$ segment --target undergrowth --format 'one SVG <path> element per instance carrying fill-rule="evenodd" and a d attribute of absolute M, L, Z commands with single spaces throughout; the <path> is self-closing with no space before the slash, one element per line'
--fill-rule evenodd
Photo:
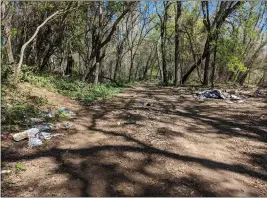
<path fill-rule="evenodd" d="M 42 111 L 41 112 L 42 107 L 46 107 L 50 105 L 45 97 L 39 96 L 32 96 L 30 90 L 26 90 L 16 89 L 15 88 L 2 85 L 1 90 L 2 95 L 1 100 L 1 127 L 2 131 L 18 131 L 22 129 L 24 129 L 28 127 L 29 123 L 27 122 L 28 118 L 37 117 L 41 115 Z"/>
<path fill-rule="evenodd" d="M 93 85 L 89 83 L 81 81 L 82 80 L 77 79 L 77 77 L 65 77 L 53 74 L 28 74 L 24 79 L 24 81 L 26 81 L 38 87 L 43 87 L 51 91 L 60 93 L 61 94 L 80 101 L 84 103 L 86 103 L 94 101 L 98 99 L 106 99 L 122 91 L 123 87 L 120 87 L 113 83 L 101 84 L 97 85 Z"/>
<path fill-rule="evenodd" d="M 103 99 L 107 99 L 123 90 L 123 87 L 120 87 L 113 83 L 101 84 L 95 86 L 89 83 L 81 81 L 76 76 L 70 77 L 63 77 L 58 75 L 52 74 L 38 74 L 30 71 L 28 72 L 23 72 L 23 77 L 22 75 L 21 81 L 28 82 L 32 85 L 38 87 L 43 87 L 50 91 L 59 93 L 66 96 L 70 97 L 72 99 L 78 100 L 85 104 L 96 100 Z M 34 117 L 40 117 L 42 114 L 41 108 L 42 109 L 52 108 L 48 102 L 46 98 L 41 96 L 33 96 L 31 93 L 31 88 L 29 87 L 26 89 L 20 89 L 15 87 L 7 83 L 1 86 L 1 91 L 2 95 L 1 100 L 2 104 L 1 107 L 1 119 L 2 129 L 5 131 L 18 131 L 24 128 L 28 128 L 27 119 Z"/>

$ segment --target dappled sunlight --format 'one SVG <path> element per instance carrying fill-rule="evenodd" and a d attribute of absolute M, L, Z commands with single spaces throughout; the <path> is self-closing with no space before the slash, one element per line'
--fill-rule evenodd
<path fill-rule="evenodd" d="M 204 196 L 256 196 L 264 191 L 259 191 L 254 186 L 261 186 L 267 183 L 266 158 L 264 152 L 266 148 L 266 126 L 260 125 L 261 121 L 253 120 L 259 123 L 258 127 L 245 124 L 249 121 L 243 116 L 240 123 L 232 120 L 236 115 L 238 120 L 242 114 L 242 109 L 225 110 L 207 102 L 199 103 L 194 99 L 186 99 L 182 102 L 173 100 L 173 96 L 161 97 L 158 92 L 167 95 L 170 89 L 161 88 L 157 92 L 153 92 L 154 87 L 145 87 L 139 95 L 138 90 L 135 95 L 128 93 L 134 93 L 136 89 L 128 89 L 125 95 L 116 97 L 104 102 L 95 102 L 93 106 L 82 106 L 76 110 L 77 117 L 73 122 L 75 126 L 64 138 L 47 144 L 48 148 L 44 150 L 37 150 L 31 153 L 13 153 L 11 156 L 8 150 L 4 151 L 2 160 L 13 164 L 18 161 L 22 161 L 28 167 L 37 167 L 29 169 L 21 175 L 26 180 L 42 180 L 34 190 L 28 194 L 36 196 L 44 195 L 52 196 L 52 192 L 63 197 L 68 192 L 68 196 Z M 12 189 L 12 195 L 27 195 L 27 193 Z M 151 107 L 140 103 L 140 99 L 150 103 Z M 129 124 L 123 123 L 133 119 L 137 123 Z M 29 188 L 27 184 L 21 183 L 20 188 Z M 225 101 L 218 101 L 219 106 L 225 105 Z M 150 90 L 148 100 L 146 94 L 146 89 Z M 254 112 L 259 112 L 260 108 L 255 107 Z M 232 128 L 241 128 L 238 131 Z M 46 174 L 48 179 L 43 179 Z M 39 174 L 36 170 L 42 170 Z M 34 177 L 31 173 L 36 173 Z"/>

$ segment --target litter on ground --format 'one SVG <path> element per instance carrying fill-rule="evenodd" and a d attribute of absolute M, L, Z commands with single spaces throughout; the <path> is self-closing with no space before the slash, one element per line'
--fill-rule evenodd
<path fill-rule="evenodd" d="M 43 141 L 51 139 L 53 137 L 58 136 L 62 136 L 63 134 L 58 133 L 54 134 L 50 133 L 52 132 L 52 124 L 48 123 L 44 123 L 45 119 L 41 118 L 30 118 L 31 123 L 33 124 L 32 128 L 29 129 L 19 133 L 13 134 L 13 140 L 16 141 L 20 141 L 26 139 L 28 139 L 28 145 L 30 148 L 33 147 L 42 145 Z M 61 117 L 60 115 L 64 115 L 62 117 L 69 118 L 73 118 L 76 114 L 70 110 L 60 107 L 62 108 L 59 108 L 59 117 Z M 56 116 L 51 112 L 47 113 L 43 113 L 43 117 L 49 117 L 51 118 Z M 73 124 L 68 123 L 63 125 L 66 128 L 72 128 Z M 53 127 L 57 129 L 59 129 L 61 124 L 57 123 L 53 126 Z M 35 124 L 39 124 L 40 125 L 33 125 Z M 40 124 L 42 123 L 43 123 L 45 124 Z"/>
<path fill-rule="evenodd" d="M 199 94 L 199 98 L 203 100 L 204 99 L 224 99 L 237 100 L 241 100 L 242 98 L 238 96 L 232 94 L 226 93 L 228 92 L 223 92 L 217 89 L 209 89 L 211 90 L 207 90 L 197 93 Z"/>

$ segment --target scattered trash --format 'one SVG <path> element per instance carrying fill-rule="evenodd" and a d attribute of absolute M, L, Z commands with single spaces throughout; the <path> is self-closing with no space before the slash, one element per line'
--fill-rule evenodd
<path fill-rule="evenodd" d="M 29 137 L 30 136 L 35 136 L 38 132 L 39 134 L 39 130 L 36 128 L 31 128 L 31 129 L 18 133 L 17 133 L 12 136 L 13 138 L 13 140 L 18 141 L 20 141 Z"/>
<path fill-rule="evenodd" d="M 57 110 L 61 113 L 66 109 L 62 107 L 61 107 Z"/>
<path fill-rule="evenodd" d="M 73 126 L 73 124 L 70 124 L 68 123 L 63 125 L 65 126 L 63 127 L 68 128 L 72 128 Z"/>
<path fill-rule="evenodd" d="M 14 141 L 20 141 L 27 138 L 28 137 L 27 132 L 19 132 L 21 133 L 17 133 L 12 136 Z"/>
<path fill-rule="evenodd" d="M 215 99 L 225 99 L 225 97 L 220 90 L 212 89 L 211 90 L 207 90 L 199 93 L 200 97 L 200 99 L 212 98 Z"/>
<path fill-rule="evenodd" d="M 51 134 L 52 124 L 48 123 L 47 124 L 40 124 L 40 123 L 46 122 L 45 121 L 45 119 L 41 118 L 29 118 L 33 125 L 39 123 L 40 125 L 31 126 L 33 127 L 29 129 L 19 133 L 17 133 L 12 136 L 14 141 L 20 141 L 28 138 L 28 145 L 30 148 L 33 147 L 42 145 L 43 141 L 51 139 L 52 137 L 59 136 L 64 136 L 64 134 Z M 66 109 L 65 109 L 61 107 L 58 111 L 60 112 L 59 117 L 69 118 L 69 119 L 73 118 L 76 114 L 70 110 Z M 51 111 L 49 112 L 43 112 L 43 117 L 48 117 L 50 118 L 55 117 L 55 114 Z M 73 124 L 68 123 L 63 125 L 65 128 L 69 128 L 73 127 Z M 52 127 L 54 127 L 58 129 L 61 126 L 58 122 L 57 124 Z"/>
<path fill-rule="evenodd" d="M 75 118 L 76 114 L 72 111 L 67 109 L 65 109 L 61 107 L 58 109 L 58 110 L 60 114 L 59 115 L 60 118 L 64 118 L 71 119 Z"/>
<path fill-rule="evenodd" d="M 231 95 L 231 97 L 230 95 L 231 99 L 237 100 L 241 100 L 241 98 L 235 95 Z"/>
<path fill-rule="evenodd" d="M 41 123 L 45 121 L 44 119 L 36 118 L 30 118 L 30 121 L 34 124 Z"/>
<path fill-rule="evenodd" d="M 258 88 L 255 93 L 258 95 L 262 95 L 263 94 L 263 90 L 262 90 Z"/>
<path fill-rule="evenodd" d="M 232 128 L 232 129 L 237 131 L 241 131 L 241 129 L 239 128 Z"/>
<path fill-rule="evenodd" d="M 39 139 L 44 140 L 48 140 L 52 138 L 52 137 L 51 133 L 43 132 L 41 132 L 39 138 Z"/>
<path fill-rule="evenodd" d="M 40 146 L 42 144 L 42 140 L 41 139 L 40 140 L 38 136 L 39 132 L 39 129 L 35 128 L 33 128 L 28 130 L 27 129 L 27 134 L 29 139 L 28 144 L 28 145 L 30 148 L 36 146 Z"/>
<path fill-rule="evenodd" d="M 24 131 L 27 133 L 28 137 L 32 137 L 37 136 L 35 135 L 39 133 L 39 129 L 35 128 L 31 128 L 31 129 Z"/>
<path fill-rule="evenodd" d="M 39 146 L 41 145 L 43 140 L 47 140 L 52 138 L 52 137 L 51 133 L 45 132 L 43 131 L 48 129 L 48 127 L 46 125 L 45 129 L 43 126 L 39 128 L 42 130 L 40 130 L 37 128 L 32 128 L 22 132 L 14 134 L 13 137 L 14 140 L 16 141 L 20 141 L 27 138 L 29 139 L 28 143 L 29 147 Z"/>
<path fill-rule="evenodd" d="M 39 146 L 42 145 L 42 140 L 41 140 L 37 137 L 29 137 L 28 146 L 31 148 L 35 146 Z"/>
<path fill-rule="evenodd" d="M 11 173 L 11 170 L 1 170 L 1 174 L 7 174 Z"/>
<path fill-rule="evenodd" d="M 41 132 L 51 131 L 52 127 L 50 124 L 45 124 L 47 125 L 37 125 L 32 127 L 35 128 L 36 128 Z"/>
<path fill-rule="evenodd" d="M 206 99 L 226 99 L 239 100 L 243 99 L 240 97 L 232 94 L 226 93 L 228 92 L 223 92 L 217 89 L 209 89 L 211 90 L 206 90 L 202 92 L 199 92 L 200 98 L 201 100 Z"/>

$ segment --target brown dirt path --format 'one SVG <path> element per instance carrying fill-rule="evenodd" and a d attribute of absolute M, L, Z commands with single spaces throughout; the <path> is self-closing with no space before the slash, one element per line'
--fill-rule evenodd
<path fill-rule="evenodd" d="M 22 143 L 14 143 L 8 147 L 2 147 L 2 162 L 12 170 L 12 174 L 2 177 L 2 196 L 267 196 L 267 98 L 249 100 L 242 103 L 231 103 L 219 100 L 200 101 L 178 88 L 161 88 L 150 85 L 146 85 L 129 89 L 108 101 L 94 102 L 87 106 L 81 106 L 76 102 L 57 94 L 35 88 L 32 93 L 45 94 L 49 101 L 59 106 L 70 108 L 77 113 L 77 119 L 73 121 L 76 129 L 60 131 L 66 136 L 52 138 L 39 148 L 28 149 L 26 141 Z M 26 171 L 15 174 L 14 167 L 19 160 L 25 165 Z M 135 120 L 136 124 L 126 125 L 122 123 L 129 120 Z M 142 104 L 142 100 L 149 103 L 149 106 Z"/>

